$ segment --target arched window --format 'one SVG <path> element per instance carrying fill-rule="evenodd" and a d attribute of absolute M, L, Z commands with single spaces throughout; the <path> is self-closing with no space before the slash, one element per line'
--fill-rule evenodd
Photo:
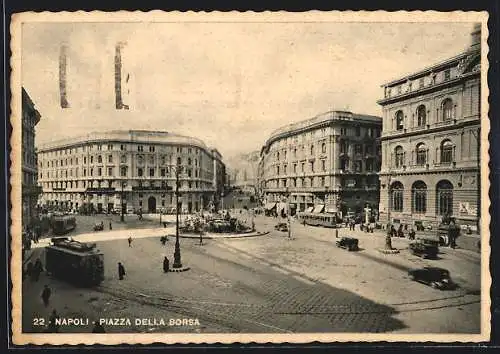
<path fill-rule="evenodd" d="M 181 165 L 182 163 L 182 159 L 179 157 L 177 157 L 177 165 Z"/>
<path fill-rule="evenodd" d="M 276 154 L 276 158 L 279 162 L 280 156 L 279 152 L 278 151 Z"/>
<path fill-rule="evenodd" d="M 441 144 L 441 157 L 440 162 L 443 163 L 451 163 L 453 160 L 453 145 L 451 141 L 449 140 L 444 140 Z"/>
<path fill-rule="evenodd" d="M 120 159 L 121 163 L 126 163 L 127 161 L 127 156 L 124 154 L 122 154 Z"/>
<path fill-rule="evenodd" d="M 404 189 L 402 183 L 400 182 L 395 182 L 390 186 L 391 203 L 390 207 L 392 211 L 396 211 L 399 212 L 403 211 L 403 193 Z"/>
<path fill-rule="evenodd" d="M 426 109 L 424 105 L 420 105 L 417 109 L 417 126 L 420 127 L 425 126 L 426 124 Z"/>
<path fill-rule="evenodd" d="M 442 104 L 443 117 L 443 121 L 451 120 L 453 117 L 453 101 L 450 99 L 448 98 L 444 100 Z"/>
<path fill-rule="evenodd" d="M 425 144 L 423 143 L 419 143 L 416 148 L 416 163 L 418 166 L 422 166 L 426 164 L 427 162 L 427 149 Z"/>
<path fill-rule="evenodd" d="M 437 183 L 436 190 L 436 210 L 438 215 L 453 215 L 453 185 L 447 180 L 442 180 Z"/>
<path fill-rule="evenodd" d="M 326 143 L 322 143 L 321 148 L 322 153 L 326 153 Z"/>
<path fill-rule="evenodd" d="M 98 160 L 97 158 L 98 162 L 97 160 L 98 163 L 102 163 L 102 156 L 100 155 L 98 155 Z"/>
<path fill-rule="evenodd" d="M 425 213 L 426 211 L 426 205 L 427 187 L 425 183 L 421 181 L 416 181 L 412 186 L 412 209 L 413 213 Z"/>
<path fill-rule="evenodd" d="M 396 130 L 402 130 L 404 127 L 404 115 L 402 111 L 398 111 L 396 114 L 395 119 L 396 117 Z"/>
<path fill-rule="evenodd" d="M 395 155 L 395 167 L 402 167 L 404 164 L 404 151 L 402 147 L 401 146 L 397 146 L 394 153 Z"/>

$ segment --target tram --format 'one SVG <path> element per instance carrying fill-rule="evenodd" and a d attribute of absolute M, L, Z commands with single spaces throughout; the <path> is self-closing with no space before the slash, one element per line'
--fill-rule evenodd
<path fill-rule="evenodd" d="M 52 217 L 51 224 L 52 229 L 54 234 L 58 235 L 62 235 L 67 233 L 71 231 L 76 228 L 76 220 L 75 216 L 71 215 L 63 214 L 65 215 L 55 215 Z"/>
<path fill-rule="evenodd" d="M 96 244 L 84 243 L 76 241 L 66 237 L 56 237 L 51 239 L 52 244 L 46 247 L 46 268 L 49 273 L 57 278 L 74 284 L 79 286 L 90 287 L 99 285 L 104 279 L 104 255 L 96 248 Z"/>
<path fill-rule="evenodd" d="M 298 217 L 301 223 L 304 223 L 311 226 L 319 226 L 329 228 L 337 228 L 337 215 L 329 213 L 317 213 L 301 212 Z"/>

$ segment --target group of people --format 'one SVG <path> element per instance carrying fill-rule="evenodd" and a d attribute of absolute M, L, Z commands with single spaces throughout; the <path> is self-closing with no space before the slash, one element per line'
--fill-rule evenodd
<path fill-rule="evenodd" d="M 30 261 L 27 263 L 26 270 L 23 274 L 23 275 L 28 277 L 33 281 L 37 282 L 39 279 L 40 275 L 44 270 L 44 268 L 40 258 L 37 258 L 34 264 Z"/>

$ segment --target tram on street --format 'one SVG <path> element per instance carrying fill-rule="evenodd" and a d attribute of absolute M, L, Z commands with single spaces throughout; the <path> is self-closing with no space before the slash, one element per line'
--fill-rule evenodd
<path fill-rule="evenodd" d="M 298 214 L 298 218 L 301 223 L 305 223 L 306 225 L 323 227 L 330 228 L 337 228 L 337 215 L 329 213 L 317 213 L 303 212 Z"/>
<path fill-rule="evenodd" d="M 56 215 L 52 216 L 51 225 L 53 233 L 57 235 L 62 235 L 67 233 L 71 231 L 76 228 L 76 219 L 74 215 L 70 215 L 64 214 L 62 215 Z"/>
<path fill-rule="evenodd" d="M 51 239 L 52 244 L 46 247 L 46 267 L 47 271 L 56 278 L 72 283 L 76 285 L 86 287 L 99 285 L 104 279 L 104 255 L 97 249 L 95 243 L 84 243 L 76 241 L 66 237 L 56 237 Z"/>

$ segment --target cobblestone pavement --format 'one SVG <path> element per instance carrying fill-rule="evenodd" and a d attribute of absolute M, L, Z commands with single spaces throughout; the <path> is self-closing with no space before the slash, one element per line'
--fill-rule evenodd
<path fill-rule="evenodd" d="M 173 262 L 174 241 L 172 237 L 163 247 L 158 237 L 136 239 L 130 248 L 125 239 L 98 242 L 98 246 L 105 254 L 106 279 L 100 288 L 93 290 L 76 289 L 51 279 L 44 279 L 38 284 L 24 282 L 23 328 L 27 331 L 40 331 L 32 323 L 33 314 L 45 311 L 39 300 L 42 282 L 48 281 L 54 289 L 54 298 L 61 315 L 80 314 L 89 318 L 126 316 L 130 318 L 198 318 L 200 326 L 152 326 L 110 327 L 108 331 L 119 332 L 150 331 L 171 332 L 247 332 L 256 333 L 279 332 L 388 332 L 435 333 L 478 333 L 480 317 L 479 274 L 479 256 L 471 252 L 443 249 L 438 260 L 423 260 L 407 253 L 407 240 L 393 239 L 393 246 L 402 249 L 398 255 L 384 255 L 375 250 L 383 245 L 384 239 L 374 234 L 354 233 L 360 240 L 361 252 L 349 252 L 335 247 L 334 230 L 292 224 L 293 239 L 288 241 L 287 233 L 272 231 L 269 235 L 255 238 L 206 240 L 204 246 L 199 246 L 197 240 L 181 239 L 182 263 L 191 268 L 188 272 L 163 274 L 162 261 L 165 255 Z M 460 288 L 454 291 L 440 291 L 406 279 L 407 269 L 426 265 L 433 264 L 449 269 Z M 259 230 L 272 229 L 277 219 L 258 217 L 256 223 Z M 118 261 L 123 262 L 127 271 L 124 281 L 117 280 L 116 265 Z M 76 332 L 90 330 L 73 327 L 64 330 Z M 348 234 L 348 230 L 340 230 L 340 236 Z"/>

